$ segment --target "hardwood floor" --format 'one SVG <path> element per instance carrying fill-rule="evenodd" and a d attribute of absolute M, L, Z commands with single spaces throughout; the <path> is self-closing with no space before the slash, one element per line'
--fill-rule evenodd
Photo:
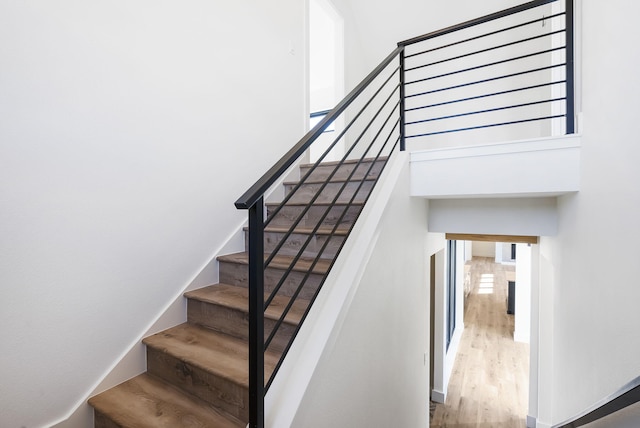
<path fill-rule="evenodd" d="M 525 427 L 528 402 L 529 345 L 513 342 L 514 316 L 506 314 L 507 285 L 506 272 L 515 268 L 493 263 L 493 259 L 474 257 L 470 263 L 471 291 L 467 301 L 464 319 L 465 326 L 449 385 L 446 404 L 437 404 L 430 426 L 435 427 L 464 428 L 518 428 Z"/>

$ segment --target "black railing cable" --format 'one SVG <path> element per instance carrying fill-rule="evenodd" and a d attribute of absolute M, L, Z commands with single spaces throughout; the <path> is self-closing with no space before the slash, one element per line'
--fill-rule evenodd
<path fill-rule="evenodd" d="M 313 296 L 310 300 L 300 321 L 293 332 L 292 337 L 295 338 L 299 331 L 321 289 L 321 284 L 316 289 Z M 365 177 L 369 174 L 378 161 L 391 136 L 396 128 L 400 120 L 398 120 L 386 140 L 384 144 L 375 158 L 370 164 Z M 351 198 L 342 212 L 338 220 L 333 227 L 334 232 L 347 213 L 348 207 L 352 205 L 357 194 L 357 192 L 351 196 Z M 267 382 L 266 387 L 268 389 L 273 381 L 278 368 L 280 367 L 284 360 L 284 358 L 280 358 L 276 365 L 274 370 L 270 378 Z M 313 267 L 319 260 L 320 256 L 328 244 L 329 241 L 327 240 L 313 262 Z M 290 340 L 287 344 L 282 355 L 286 355 L 294 340 Z M 386 162 L 379 173 L 374 180 L 374 185 L 378 181 L 380 176 L 386 165 Z M 305 282 L 312 271 L 310 268 L 301 282 Z M 394 151 L 401 137 L 398 137 L 398 139 L 391 149 L 390 153 Z M 335 256 L 331 263 L 331 268 L 335 260 Z M 369 194 L 365 199 L 364 204 L 368 200 Z M 359 183 L 364 183 L 364 179 Z M 353 225 L 349 228 L 352 229 Z"/>
<path fill-rule="evenodd" d="M 398 47 L 390 54 L 357 86 L 310 131 L 253 185 L 234 203 L 237 209 L 248 209 L 255 204 L 300 157 L 322 133 L 329 124 L 337 119 L 374 80 L 397 56 L 403 49 L 403 47 Z"/>
<path fill-rule="evenodd" d="M 396 68 L 378 89 L 369 99 L 367 102 L 349 122 L 318 159 L 299 181 L 291 191 L 287 194 L 283 200 L 267 219 L 265 223 L 265 227 L 268 226 L 272 219 L 276 217 L 280 211 L 294 195 L 294 194 L 313 173 L 316 169 L 351 128 L 383 89 L 399 69 Z M 296 225 L 304 216 L 310 206 L 308 204 L 306 210 L 301 213 L 295 221 Z"/>
<path fill-rule="evenodd" d="M 498 80 L 507 79 L 513 77 L 523 76 L 524 75 L 553 69 L 559 67 L 566 66 L 563 62 L 562 64 L 556 64 L 552 65 L 524 71 L 480 80 L 456 85 L 436 89 L 419 93 L 408 95 L 406 96 L 407 98 L 432 94 L 450 90 L 459 89 L 465 87 L 486 83 L 493 82 Z M 420 108 L 413 108 L 411 109 L 407 109 L 406 111 L 416 110 Z"/>
<path fill-rule="evenodd" d="M 339 223 L 336 223 L 333 228 L 330 234 L 318 252 L 305 277 L 298 286 L 293 296 L 292 296 L 265 342 L 265 349 L 269 349 L 268 348 L 289 311 L 305 284 L 310 274 L 317 264 L 331 239 L 334 237 Z M 382 131 L 396 111 L 399 104 L 398 102 L 394 107 L 365 151 L 363 156 L 359 159 L 347 178 L 336 193 L 329 205 L 334 206 L 343 193 L 361 164 L 366 155 L 374 144 Z M 298 252 L 298 255 L 302 254 L 315 234 L 323 223 L 330 210 L 326 210 L 321 217 L 303 245 Z M 346 208 L 346 210 L 357 196 L 363 185 L 367 180 L 366 174 L 361 180 L 357 188 L 354 192 L 349 203 Z M 276 294 L 272 292 L 266 304 L 269 305 Z M 361 137 L 352 145 L 350 152 L 356 147 Z M 372 163 L 370 168 L 375 164 Z"/>
<path fill-rule="evenodd" d="M 475 100 L 496 96 L 520 92 L 533 89 L 537 89 L 545 87 L 551 86 L 559 84 L 565 84 L 567 80 L 562 80 L 523 87 L 485 94 L 457 99 L 447 101 L 431 104 L 409 109 L 406 111 L 413 111 L 422 109 L 426 109 L 436 107 L 457 103 Z"/>
<path fill-rule="evenodd" d="M 458 70 L 453 71 L 436 75 L 407 82 L 406 81 L 406 85 L 418 83 L 450 76 L 471 71 L 473 71 L 497 65 L 503 64 L 537 56 L 562 50 L 565 50 L 566 46 L 561 46 L 531 53 L 515 57 L 493 62 Z"/>
<path fill-rule="evenodd" d="M 314 237 L 332 207 L 337 201 L 339 193 L 328 206 L 321 218 L 317 223 L 312 232 L 308 234 L 306 241 L 300 248 L 292 261 L 265 302 L 265 308 L 270 305 L 289 275 L 301 258 L 308 245 Z M 340 164 L 342 164 L 348 157 L 374 122 L 374 121 L 395 92 L 394 91 L 370 121 L 350 148 L 344 155 Z M 332 171 L 330 175 L 314 195 L 305 208 L 310 207 L 318 198 L 326 186 L 337 172 L 337 168 Z M 291 228 L 288 234 L 285 234 L 267 260 L 272 260 L 274 256 L 281 248 L 286 241 L 287 237 L 290 236 Z M 348 181 L 344 181 L 340 190 L 340 193 L 346 186 Z M 354 168 L 350 177 L 357 170 Z M 265 266 L 268 264 L 265 261 Z M 305 283 L 307 277 L 305 276 Z"/>
<path fill-rule="evenodd" d="M 542 22 L 561 16 L 562 16 L 566 13 L 563 12 L 540 18 L 494 31 L 476 36 L 436 47 L 411 54 L 406 55 L 405 58 L 409 59 L 410 58 L 444 49 L 486 37 L 498 34 L 529 25 Z"/>
<path fill-rule="evenodd" d="M 265 267 L 271 263 L 295 228 L 299 223 L 306 213 L 319 197 L 330 181 L 338 171 L 337 166 L 324 181 L 307 204 L 290 229 L 278 243 L 275 248 L 267 258 L 264 263 Z M 265 303 L 265 307 L 269 305 L 284 283 L 287 277 L 302 256 L 310 241 L 312 240 L 320 225 L 317 225 L 312 234 L 309 234 L 305 243 L 301 248 L 278 283 Z M 383 105 L 369 122 L 358 138 L 349 150 L 345 154 L 340 164 L 344 162 L 352 151 L 374 122 L 380 112 L 387 104 L 397 90 L 397 86 L 386 100 Z M 328 213 L 330 209 L 330 205 L 326 212 Z M 288 195 L 293 195 L 293 191 Z"/>
<path fill-rule="evenodd" d="M 543 5 L 552 3 L 559 0 L 536 0 L 497 12 L 474 19 L 429 33 L 406 40 L 398 43 L 401 46 L 407 46 L 431 39 L 486 23 L 535 8 Z"/>
<path fill-rule="evenodd" d="M 502 48 L 507 47 L 513 46 L 519 44 L 524 43 L 546 37 L 550 37 L 556 34 L 564 33 L 564 29 L 546 33 L 507 43 L 459 55 L 449 58 L 424 64 L 414 67 L 406 68 L 405 71 L 408 72 L 432 66 L 441 64 L 452 61 L 469 57 L 475 55 L 488 52 Z"/>

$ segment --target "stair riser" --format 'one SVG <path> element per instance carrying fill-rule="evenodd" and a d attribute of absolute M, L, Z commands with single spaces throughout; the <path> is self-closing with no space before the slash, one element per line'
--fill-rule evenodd
<path fill-rule="evenodd" d="M 348 177 L 356 167 L 356 163 L 350 164 L 345 164 L 340 166 L 332 178 L 332 180 L 354 180 L 363 178 L 371 165 L 371 162 L 363 162 L 358 167 L 352 178 Z M 334 165 L 321 165 L 316 168 L 308 179 L 315 180 L 326 180 L 337 167 Z M 374 178 L 378 176 L 383 166 L 383 161 L 378 161 L 371 169 L 367 175 L 367 178 Z M 304 166 L 300 168 L 300 177 L 302 178 L 308 171 L 312 167 L 308 166 Z"/>
<path fill-rule="evenodd" d="M 328 243 L 322 252 L 321 258 L 328 259 L 333 259 L 336 255 L 344 241 L 345 236 L 335 236 L 329 239 L 329 235 L 314 235 L 305 247 L 304 246 L 309 236 L 305 234 L 292 234 L 287 238 L 285 242 L 279 250 L 277 255 L 296 256 L 304 245 L 302 257 L 315 258 L 328 240 Z M 280 232 L 266 232 L 264 244 L 265 253 L 272 253 L 286 234 Z M 245 235 L 245 247 L 248 252 L 248 232 Z"/>
<path fill-rule="evenodd" d="M 361 204 L 348 207 L 344 205 L 340 205 L 331 207 L 324 205 L 314 205 L 306 212 L 298 224 L 299 227 L 307 227 L 314 228 L 323 216 L 322 227 L 333 227 L 337 222 L 342 227 L 348 227 L 353 225 L 362 208 Z M 284 206 L 270 222 L 269 226 L 290 226 L 295 222 L 304 210 L 304 206 Z M 272 215 L 273 209 L 270 209 L 267 215 Z M 345 213 L 342 219 L 339 219 Z"/>
<path fill-rule="evenodd" d="M 248 422 L 248 388 L 239 385 L 186 363 L 172 356 L 147 346 L 147 372 L 153 374 L 190 394 L 194 395 L 244 422 Z"/>
<path fill-rule="evenodd" d="M 219 281 L 226 284 L 247 287 L 248 281 L 248 265 L 220 261 L 219 266 Z M 306 273 L 293 271 L 288 275 L 279 291 L 278 295 L 287 296 L 292 296 L 304 277 Z M 308 300 L 312 298 L 324 275 L 311 273 L 305 282 L 298 297 Z M 264 277 L 265 287 L 265 292 L 271 293 L 282 277 L 285 271 L 278 269 L 266 268 Z"/>
<path fill-rule="evenodd" d="M 358 182 L 350 182 L 345 185 L 341 182 L 328 184 L 320 191 L 323 185 L 320 183 L 304 184 L 295 191 L 289 202 L 294 203 L 306 203 L 310 201 L 319 193 L 315 203 L 332 203 L 336 195 L 339 195 L 336 202 L 341 203 L 349 203 L 353 195 L 357 192 L 354 202 L 362 203 L 370 192 L 374 182 L 372 181 L 365 181 L 364 183 Z M 286 184 L 284 189 L 288 195 L 295 186 L 291 184 Z"/>
<path fill-rule="evenodd" d="M 197 300 L 188 299 L 188 322 L 192 323 L 243 339 L 248 340 L 248 312 L 242 311 L 224 306 Z M 282 352 L 295 331 L 296 326 L 285 322 L 281 326 L 273 340 L 269 348 L 270 350 Z M 275 325 L 276 321 L 265 317 L 264 322 L 265 339 L 270 334 Z"/>

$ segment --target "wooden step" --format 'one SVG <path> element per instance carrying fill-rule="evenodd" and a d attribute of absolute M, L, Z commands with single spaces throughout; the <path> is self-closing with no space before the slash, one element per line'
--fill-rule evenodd
<path fill-rule="evenodd" d="M 332 227 L 322 227 L 314 232 L 314 228 L 302 227 L 297 227 L 286 239 L 285 243 L 278 249 L 278 255 L 289 256 L 296 256 L 303 250 L 301 256 L 307 258 L 314 258 L 322 251 L 321 258 L 326 259 L 334 259 L 341 247 L 350 229 L 344 227 L 336 228 L 335 232 Z M 264 238 L 264 251 L 271 254 L 278 246 L 290 229 L 284 226 L 271 226 L 265 227 Z M 248 251 L 248 228 L 245 228 L 245 247 Z"/>
<path fill-rule="evenodd" d="M 339 203 L 333 206 L 327 203 L 314 203 L 305 213 L 302 217 L 299 223 L 299 227 L 315 227 L 319 222 L 322 217 L 322 227 L 331 228 L 337 223 L 342 227 L 348 228 L 353 225 L 364 205 L 360 202 L 349 206 L 345 203 Z M 307 204 L 287 202 L 274 217 L 275 208 L 280 204 L 266 204 L 268 217 L 273 217 L 268 224 L 271 226 L 290 226 L 305 211 Z"/>
<path fill-rule="evenodd" d="M 356 194 L 352 201 L 360 203 L 364 202 L 371 191 L 375 183 L 375 179 L 366 179 L 363 181 L 351 181 L 347 182 L 341 181 L 332 181 L 325 185 L 323 182 L 304 183 L 298 188 L 295 191 L 288 202 L 297 203 L 309 203 L 315 197 L 315 202 L 322 203 L 330 203 L 334 201 L 344 203 L 351 201 L 354 194 Z M 288 194 L 295 188 L 296 184 L 285 184 L 285 193 Z"/>
<path fill-rule="evenodd" d="M 201 399 L 236 418 L 246 422 L 248 415 L 248 345 L 246 341 L 202 327 L 193 324 L 185 323 L 145 338 L 143 342 L 147 347 L 147 372 L 160 378 Z M 271 352 L 265 352 L 265 376 L 268 380 L 280 356 Z"/>
<path fill-rule="evenodd" d="M 248 340 L 248 288 L 235 286 L 226 284 L 217 284 L 184 293 L 188 300 L 187 305 L 188 322 L 199 325 L 246 340 Z M 269 349 L 280 353 L 288 343 L 308 306 L 310 301 L 302 299 L 296 299 L 275 336 Z M 266 338 L 270 334 L 276 323 L 282 315 L 290 299 L 282 296 L 276 296 L 265 312 L 264 329 Z M 265 294 L 265 301 L 269 296 Z"/>
<path fill-rule="evenodd" d="M 99 428 L 166 428 L 189 427 L 244 428 L 246 424 L 236 418 L 218 411 L 196 397 L 189 395 L 158 378 L 147 374 L 142 374 L 91 398 L 88 403 L 95 408 L 95 420 L 94 427 Z"/>
<path fill-rule="evenodd" d="M 320 259 L 308 276 L 307 275 L 313 260 L 306 258 L 301 258 L 287 277 L 278 293 L 284 296 L 292 296 L 306 276 L 307 278 L 302 287 L 299 297 L 308 300 L 312 299 L 318 287 L 328 272 L 331 261 Z M 218 257 L 219 265 L 219 281 L 226 284 L 247 287 L 248 281 L 248 253 L 242 252 Z M 294 257 L 277 255 L 265 271 L 265 292 L 271 293 L 293 261 Z"/>
<path fill-rule="evenodd" d="M 327 178 L 335 171 L 332 179 L 341 180 L 346 180 L 354 169 L 358 168 L 351 178 L 353 180 L 363 178 L 368 170 L 367 178 L 374 178 L 378 176 L 383 167 L 386 162 L 386 158 L 381 157 L 369 171 L 369 168 L 374 159 L 366 159 L 357 167 L 357 160 L 348 160 L 338 167 L 339 162 L 323 162 L 312 172 L 308 179 L 319 181 Z M 313 166 L 313 164 L 304 164 L 300 166 L 300 177 L 303 177 Z"/>

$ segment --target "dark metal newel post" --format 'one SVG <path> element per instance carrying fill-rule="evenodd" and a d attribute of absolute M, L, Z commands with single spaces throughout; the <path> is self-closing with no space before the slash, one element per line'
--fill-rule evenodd
<path fill-rule="evenodd" d="M 264 201 L 261 197 L 256 203 L 249 208 L 249 423 L 251 428 L 264 428 L 264 326 Z"/>
<path fill-rule="evenodd" d="M 400 80 L 400 103 L 399 107 L 400 119 L 400 151 L 405 151 L 405 85 L 405 57 L 404 50 L 403 48 L 399 54 L 400 64 L 399 74 Z"/>
<path fill-rule="evenodd" d="M 575 133 L 575 99 L 574 76 L 574 4 L 573 0 L 566 0 L 565 10 L 566 12 L 565 17 L 566 21 L 565 25 L 566 31 L 566 114 L 566 134 L 571 134 Z"/>

